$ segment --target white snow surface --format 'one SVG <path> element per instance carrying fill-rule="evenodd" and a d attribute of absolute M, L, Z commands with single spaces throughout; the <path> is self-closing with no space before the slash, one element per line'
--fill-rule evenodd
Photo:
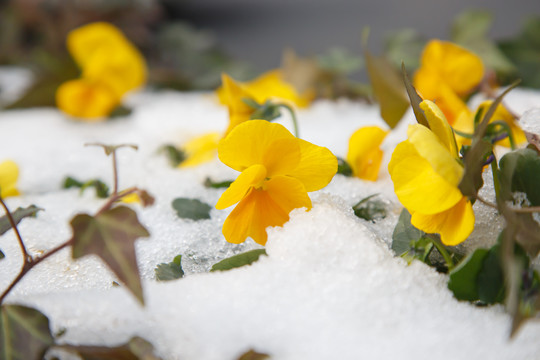
<path fill-rule="evenodd" d="M 501 305 L 482 308 L 455 300 L 447 287 L 447 277 L 420 263 L 407 264 L 390 251 L 391 235 L 401 209 L 386 168 L 394 146 L 405 138 L 406 126 L 414 121 L 410 112 L 384 142 L 385 158 L 377 183 L 337 175 L 325 189 L 310 194 L 314 204 L 312 210 L 294 209 L 290 221 L 282 227 L 268 229 L 267 255 L 252 265 L 225 272 L 208 273 L 213 263 L 237 253 L 260 247 L 250 239 L 240 246 L 227 243 L 221 233 L 221 225 L 232 208 L 224 211 L 212 210 L 210 220 L 195 221 L 179 219 L 170 205 L 175 197 L 191 197 L 214 205 L 224 189 L 207 189 L 201 184 L 208 175 L 215 180 L 234 179 L 237 173 L 216 160 L 194 168 L 175 169 L 156 151 L 166 143 L 180 144 L 207 131 L 224 131 L 228 112 L 207 93 L 148 92 L 132 96 L 128 102 L 135 108 L 131 116 L 103 123 L 74 122 L 53 108 L 0 112 L 0 160 L 13 159 L 20 167 L 19 187 L 24 195 L 6 199 L 10 209 L 35 204 L 44 209 L 35 219 L 24 219 L 18 228 L 33 255 L 52 248 L 71 237 L 69 222 L 76 213 L 94 213 L 103 203 L 89 190 L 80 195 L 78 190 L 61 190 L 62 180 L 69 175 L 82 180 L 98 177 L 111 185 L 111 161 L 100 148 L 83 146 L 90 142 L 138 144 L 140 150 L 121 149 L 119 153 L 120 187 L 140 186 L 155 196 L 157 204 L 148 208 L 132 205 L 152 236 L 135 242 L 143 283 L 146 306 L 142 307 L 125 288 L 111 286 L 115 278 L 97 258 L 90 257 L 72 262 L 68 248 L 34 268 L 9 296 L 7 302 L 34 306 L 49 317 L 53 332 L 66 328 L 62 341 L 74 344 L 117 345 L 136 335 L 149 340 L 164 359 L 231 360 L 250 349 L 270 354 L 274 360 L 323 359 L 540 359 L 540 324 L 528 321 L 514 340 L 509 340 L 510 319 Z M 318 101 L 308 109 L 298 111 L 301 137 L 345 157 L 350 134 L 361 126 L 374 124 L 384 126 L 376 107 L 345 101 Z M 468 246 L 490 246 L 503 224 L 493 210 L 476 203 L 477 225 Z M 7 257 L 0 262 L 0 289 L 7 287 L 23 262 L 12 230 L 0 238 L 0 248 Z M 355 217 L 350 206 L 376 192 L 389 207 L 389 217 L 374 223 Z M 167 283 L 157 283 L 153 272 L 157 264 L 170 261 L 181 253 L 186 277 Z M 540 99 L 539 94 L 515 89 L 507 101 L 523 112 Z M 291 128 L 287 116 L 278 122 Z M 488 198 L 493 189 L 486 188 L 484 196 Z"/>

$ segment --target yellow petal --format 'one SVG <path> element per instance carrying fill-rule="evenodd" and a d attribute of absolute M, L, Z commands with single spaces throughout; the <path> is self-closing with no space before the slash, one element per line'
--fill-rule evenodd
<path fill-rule="evenodd" d="M 419 124 L 410 125 L 408 129 L 408 141 L 414 146 L 420 157 L 428 161 L 431 166 L 436 173 L 443 178 L 450 184 L 457 187 L 463 175 L 463 167 L 458 163 L 457 158 L 452 155 L 434 133 L 424 126 Z"/>
<path fill-rule="evenodd" d="M 294 87 L 290 84 L 284 81 L 282 72 L 279 70 L 273 70 L 265 73 L 245 85 L 248 90 L 254 97 L 257 102 L 262 103 L 270 99 L 276 99 L 288 101 L 299 107 L 304 107 L 308 106 L 311 100 L 309 96 L 300 96 Z"/>
<path fill-rule="evenodd" d="M 501 121 L 505 122 L 509 126 L 515 141 L 516 145 L 524 144 L 527 140 L 525 135 L 515 118 L 502 104 L 499 104 L 489 122 Z M 493 102 L 492 100 L 487 100 L 480 104 L 477 111 L 481 111 L 481 120 L 484 116 Z M 510 142 L 508 138 L 501 140 L 496 144 L 507 147 L 510 147 Z"/>
<path fill-rule="evenodd" d="M 469 109 L 465 109 L 458 115 L 452 127 L 457 131 L 472 135 L 474 132 L 474 115 Z M 471 145 L 471 138 L 463 137 L 456 133 L 456 141 L 458 145 L 458 148 L 460 148 L 464 145 Z"/>
<path fill-rule="evenodd" d="M 189 167 L 199 165 L 205 162 L 210 161 L 216 157 L 217 153 L 217 148 L 220 137 L 220 134 L 216 132 L 211 132 L 195 138 L 183 145 L 182 149 L 186 155 L 186 159 L 178 165 L 181 167 Z"/>
<path fill-rule="evenodd" d="M 290 211 L 295 208 L 304 207 L 311 208 L 311 202 L 302 184 L 297 180 L 290 178 L 280 176 L 266 182 L 264 188 L 267 190 L 251 188 L 245 196 L 227 218 L 224 223 L 222 231 L 227 241 L 233 243 L 241 243 L 249 236 L 256 242 L 262 245 L 266 245 L 267 237 L 266 228 L 270 226 L 281 226 L 288 220 Z"/>
<path fill-rule="evenodd" d="M 267 172 L 264 166 L 258 164 L 250 167 L 243 171 L 238 177 L 221 196 L 216 205 L 216 209 L 224 209 L 240 201 L 247 193 L 251 187 L 260 187 L 265 178 L 266 178 Z"/>
<path fill-rule="evenodd" d="M 19 171 L 18 167 L 16 163 L 10 160 L 7 160 L 0 163 L 0 197 L 5 198 L 11 196 L 16 196 L 20 194 L 16 187 L 16 183 L 19 175 Z"/>
<path fill-rule="evenodd" d="M 431 101 L 425 100 L 420 103 L 420 107 L 424 112 L 427 120 L 429 124 L 431 130 L 439 139 L 451 154 L 455 158 L 459 158 L 457 146 L 453 130 L 452 129 L 441 110 Z"/>
<path fill-rule="evenodd" d="M 273 143 L 278 140 L 285 139 L 295 139 L 295 137 L 282 125 L 262 120 L 250 120 L 235 127 L 225 138 L 221 140 L 218 146 L 218 154 L 221 161 L 230 167 L 238 171 L 242 171 L 252 165 L 257 164 L 264 164 L 264 159 L 267 153 L 271 148 Z"/>
<path fill-rule="evenodd" d="M 370 126 L 361 128 L 354 132 L 349 141 L 349 146 L 347 156 L 347 161 L 350 165 L 353 171 L 354 176 L 367 180 L 376 181 L 382 159 L 383 153 L 379 148 L 381 144 L 388 132 L 376 126 Z"/>
<path fill-rule="evenodd" d="M 114 52 L 116 47 L 124 44 L 127 40 L 119 29 L 109 23 L 103 22 L 96 22 L 85 25 L 73 30 L 68 34 L 67 41 L 67 46 L 68 50 L 74 59 L 81 68 L 84 68 L 97 49 L 106 49 L 106 51 L 110 53 Z"/>
<path fill-rule="evenodd" d="M 307 141 L 300 139 L 296 139 L 301 148 L 301 158 L 298 166 L 292 171 L 286 174 L 297 179 L 302 183 L 308 192 L 319 190 L 328 185 L 336 173 L 338 164 L 335 155 L 327 148 L 315 145 Z"/>
<path fill-rule="evenodd" d="M 475 218 L 471 203 L 465 196 L 455 206 L 443 212 L 437 214 L 427 215 L 416 212 L 412 214 L 411 223 L 419 229 L 427 233 L 439 233 L 441 236 L 441 240 L 445 245 L 454 246 L 466 240 L 474 228 Z"/>
<path fill-rule="evenodd" d="M 448 85 L 452 90 L 460 96 L 466 95 L 479 84 L 483 77 L 484 69 L 481 59 L 473 53 L 453 43 L 439 40 L 431 40 L 424 48 L 421 59 L 421 68 L 427 68 L 439 75 L 441 81 Z"/>
<path fill-rule="evenodd" d="M 434 214 L 448 209 L 456 204 L 463 196 L 455 184 L 449 183 L 446 178 L 437 173 L 428 161 L 419 154 L 415 147 L 408 141 L 404 141 L 396 146 L 389 165 L 389 170 L 394 186 L 395 193 L 402 204 L 412 212 L 420 212 L 426 214 Z"/>
<path fill-rule="evenodd" d="M 222 79 L 223 95 L 219 98 L 223 100 L 224 104 L 228 106 L 231 112 L 236 113 L 250 113 L 254 110 L 243 101 L 244 98 L 254 99 L 254 95 L 244 88 L 243 84 L 237 82 L 228 75 L 223 73 L 222 75 Z"/>
<path fill-rule="evenodd" d="M 78 79 L 65 82 L 57 89 L 56 96 L 56 102 L 59 109 L 72 116 L 80 118 L 84 118 L 91 121 L 102 121 L 120 103 L 120 99 L 106 86 L 100 83 L 93 82 L 85 79 Z"/>

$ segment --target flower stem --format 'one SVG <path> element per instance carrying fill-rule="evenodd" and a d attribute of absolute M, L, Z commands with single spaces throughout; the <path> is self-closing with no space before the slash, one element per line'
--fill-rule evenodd
<path fill-rule="evenodd" d="M 428 236 L 429 238 L 437 249 L 444 259 L 447 265 L 449 272 L 455 266 L 450 254 L 449 253 L 446 248 L 440 241 L 436 236 Z"/>
<path fill-rule="evenodd" d="M 28 253 L 17 226 L 11 213 L 1 196 L 0 197 L 0 202 L 5 211 L 7 217 L 11 226 L 13 229 L 15 233 L 20 246 L 21 250 L 23 254 L 24 261 L 24 265 L 31 261 L 31 257 Z"/>
<path fill-rule="evenodd" d="M 293 124 L 294 129 L 294 133 L 297 138 L 299 138 L 299 130 L 297 120 L 294 109 L 290 106 L 284 103 L 280 103 L 279 106 L 284 108 L 288 110 L 291 116 Z"/>

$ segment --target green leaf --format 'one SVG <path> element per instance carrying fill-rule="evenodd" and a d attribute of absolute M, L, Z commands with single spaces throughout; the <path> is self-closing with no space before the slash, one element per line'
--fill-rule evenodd
<path fill-rule="evenodd" d="M 262 104 L 258 104 L 254 99 L 245 98 L 241 100 L 243 100 L 246 104 L 254 109 L 249 119 L 257 119 L 261 120 L 272 121 L 277 118 L 281 116 L 281 104 L 275 104 L 268 100 Z"/>
<path fill-rule="evenodd" d="M 159 281 L 167 281 L 174 280 L 184 277 L 184 272 L 181 265 L 181 260 L 182 256 L 179 255 L 174 258 L 172 262 L 168 263 L 164 263 L 158 264 L 155 270 L 156 279 Z"/>
<path fill-rule="evenodd" d="M 217 263 L 212 266 L 211 271 L 224 271 L 244 266 L 249 265 L 258 260 L 261 255 L 267 255 L 265 249 L 256 249 L 227 258 Z"/>
<path fill-rule="evenodd" d="M 487 258 L 489 251 L 488 249 L 477 249 L 458 264 L 449 274 L 448 288 L 452 291 L 454 295 L 458 300 L 475 301 L 479 299 L 477 280 L 482 269 L 484 261 Z"/>
<path fill-rule="evenodd" d="M 80 189 L 82 194 L 87 188 L 91 187 L 95 188 L 97 198 L 109 198 L 109 188 L 102 180 L 96 179 L 89 180 L 84 183 L 72 177 L 68 176 L 64 181 L 63 186 L 66 189 L 75 187 Z"/>
<path fill-rule="evenodd" d="M 474 10 L 472 11 L 465 11 L 455 18 L 452 27 L 452 41 L 471 50 L 479 56 L 487 67 L 494 70 L 498 73 L 504 75 L 515 73 L 517 69 L 514 65 L 488 36 L 493 20 L 493 16 L 491 12 Z"/>
<path fill-rule="evenodd" d="M 5 255 L 2 251 L 1 249 L 0 252 L 0 260 L 4 259 L 5 257 Z"/>
<path fill-rule="evenodd" d="M 73 233 L 72 257 L 75 259 L 92 254 L 99 256 L 115 274 L 128 288 L 140 302 L 144 303 L 143 295 L 139 272 L 134 245 L 135 240 L 140 237 L 148 237 L 149 233 L 139 221 L 135 212 L 126 206 L 118 206 L 100 213 L 93 217 L 86 214 L 80 214 L 73 218 L 71 222 Z"/>
<path fill-rule="evenodd" d="M 503 269 L 502 268 L 502 261 L 500 255 L 500 245 L 494 245 L 489 251 L 483 262 L 481 270 L 478 275 L 477 280 L 477 285 L 478 299 L 486 304 L 501 303 L 504 301 L 505 290 Z"/>
<path fill-rule="evenodd" d="M 164 153 L 165 153 L 170 165 L 173 167 L 176 167 L 183 162 L 186 158 L 186 154 L 182 150 L 175 147 L 175 146 L 168 144 L 170 145 L 165 145 L 160 148 L 159 152 Z"/>
<path fill-rule="evenodd" d="M 0 360 L 41 360 L 47 350 L 54 342 L 49 326 L 49 322 L 48 318 L 36 309 L 18 305 L 2 305 L 0 316 Z"/>
<path fill-rule="evenodd" d="M 211 178 L 207 177 L 204 182 L 203 185 L 208 188 L 212 188 L 216 189 L 221 188 L 227 188 L 231 185 L 233 181 L 231 180 L 224 181 L 218 182 L 212 180 Z"/>
<path fill-rule="evenodd" d="M 239 360 L 263 360 L 270 359 L 270 357 L 268 354 L 260 353 L 257 352 L 253 350 L 250 350 L 245 353 L 241 355 L 238 359 Z"/>
<path fill-rule="evenodd" d="M 337 157 L 338 161 L 338 168 L 337 173 L 342 175 L 350 177 L 353 176 L 353 171 L 349 163 L 344 159 L 343 158 Z"/>
<path fill-rule="evenodd" d="M 44 209 L 39 208 L 34 205 L 30 205 L 29 207 L 25 208 L 18 208 L 13 212 L 11 214 L 14 221 L 16 225 L 19 224 L 22 219 L 28 217 L 35 217 L 39 211 Z M 2 235 L 11 229 L 11 225 L 7 216 L 8 215 L 3 215 L 5 216 L 0 217 L 0 235 Z"/>
<path fill-rule="evenodd" d="M 420 60 L 423 49 L 427 41 L 425 37 L 421 36 L 415 29 L 399 29 L 388 34 L 385 39 L 384 53 L 395 68 L 400 68 L 402 63 L 404 63 L 408 71 L 412 71 L 416 69 L 420 66 Z"/>
<path fill-rule="evenodd" d="M 210 212 L 212 208 L 211 206 L 196 199 L 182 198 L 176 198 L 172 203 L 172 207 L 176 210 L 178 217 L 183 218 L 195 220 L 210 219 Z"/>
<path fill-rule="evenodd" d="M 109 114 L 108 118 L 110 119 L 114 119 L 128 116 L 132 114 L 133 110 L 130 108 L 126 107 L 123 105 L 119 105 Z"/>
<path fill-rule="evenodd" d="M 401 66 L 402 70 L 402 74 L 403 80 L 408 97 L 416 119 L 418 123 L 427 127 L 430 128 L 429 124 L 422 109 L 420 108 L 420 104 L 423 100 L 417 92 L 410 80 L 407 73 L 404 62 Z"/>
<path fill-rule="evenodd" d="M 408 209 L 403 209 L 394 230 L 392 237 L 392 244 L 391 249 L 399 256 L 406 252 L 410 250 L 411 246 L 411 242 L 415 242 L 421 239 L 425 236 L 424 232 L 414 227 L 411 223 L 411 214 L 406 210 Z"/>
<path fill-rule="evenodd" d="M 125 344 L 116 347 L 96 346 L 72 345 L 65 345 L 55 346 L 55 348 L 62 349 L 78 355 L 84 360 L 159 360 L 161 359 L 154 354 L 154 349 L 153 345 L 144 339 L 139 337 L 134 337 Z"/>
<path fill-rule="evenodd" d="M 343 48 L 331 48 L 326 54 L 318 55 L 316 60 L 320 68 L 326 71 L 337 73 L 343 75 L 348 75 L 353 73 L 359 70 L 363 67 L 364 63 L 363 59 L 361 57 L 350 54 L 347 49 Z"/>
<path fill-rule="evenodd" d="M 393 66 L 383 57 L 375 57 L 366 49 L 365 56 L 368 73 L 375 97 L 379 103 L 381 116 L 392 130 L 398 123 L 408 108 L 409 104 L 403 84 L 400 79 Z"/>
<path fill-rule="evenodd" d="M 540 181 L 540 157 L 536 151 L 526 148 L 507 153 L 500 161 L 501 181 L 504 188 L 516 192 L 522 192 L 526 194 L 529 201 L 532 206 L 540 206 L 540 188 L 538 185 Z M 511 199 L 508 195 L 506 198 Z"/>
<path fill-rule="evenodd" d="M 385 203 L 379 199 L 374 198 L 379 194 L 373 194 L 363 199 L 352 207 L 355 215 L 368 221 L 383 219 L 387 216 L 387 211 Z"/>

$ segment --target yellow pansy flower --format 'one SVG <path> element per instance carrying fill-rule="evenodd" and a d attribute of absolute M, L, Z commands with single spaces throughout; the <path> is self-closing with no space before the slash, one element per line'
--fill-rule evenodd
<path fill-rule="evenodd" d="M 463 98 L 469 94 L 481 81 L 483 77 L 484 71 L 483 63 L 479 57 L 473 53 L 453 43 L 439 40 L 431 40 L 425 47 L 422 54 L 420 67 L 415 74 L 413 80 L 414 85 L 423 98 L 436 102 L 445 115 L 449 123 L 452 124 L 456 118 L 466 107 Z"/>
<path fill-rule="evenodd" d="M 394 184 L 395 193 L 402 204 L 412 214 L 411 223 L 419 229 L 427 233 L 436 233 L 440 234 L 442 242 L 447 245 L 456 245 L 464 241 L 470 234 L 474 227 L 475 218 L 471 202 L 461 192 L 458 187 L 463 175 L 464 169 L 457 157 L 457 146 L 450 127 L 440 109 L 432 101 L 423 101 L 420 105 L 424 111 L 430 126 L 431 130 L 421 124 L 410 125 L 408 129 L 408 140 L 404 141 L 396 146 L 388 167 L 390 175 Z"/>
<path fill-rule="evenodd" d="M 246 88 L 226 74 L 222 74 L 222 90 L 220 93 L 220 98 L 222 99 L 222 103 L 228 107 L 229 115 L 229 124 L 224 135 L 225 136 L 237 125 L 250 119 L 251 116 L 255 110 L 244 102 L 243 99 L 253 99 L 255 95 L 250 92 Z"/>
<path fill-rule="evenodd" d="M 520 145 L 527 142 L 526 136 L 513 115 L 501 104 L 499 104 L 490 120 L 490 123 L 497 121 L 502 121 L 506 123 L 510 129 L 516 145 Z M 456 120 L 453 126 L 455 130 L 469 134 L 474 134 L 474 119 L 476 113 L 480 112 L 480 119 L 481 121 L 493 102 L 492 100 L 488 100 L 481 103 L 478 107 L 475 113 L 474 113 L 469 110 L 464 110 Z M 457 135 L 457 141 L 462 145 L 471 145 L 471 139 Z M 495 144 L 507 147 L 511 146 L 509 138 L 505 138 Z"/>
<path fill-rule="evenodd" d="M 237 125 L 218 145 L 218 155 L 222 162 L 241 173 L 238 177 L 222 195 L 216 205 L 216 209 L 224 209 L 238 203 L 225 221 L 222 231 L 227 241 L 234 243 L 242 243 L 248 236 L 261 245 L 265 245 L 267 238 L 266 228 L 270 226 L 282 226 L 289 218 L 289 214 L 293 209 L 302 207 L 311 208 L 312 204 L 307 192 L 319 190 L 329 183 L 337 171 L 337 158 L 327 149 L 297 138 L 281 125 L 262 120 L 254 120 Z"/>
<path fill-rule="evenodd" d="M 179 167 L 188 167 L 195 166 L 214 159 L 217 153 L 218 144 L 221 136 L 218 132 L 211 132 L 195 138 L 189 141 L 182 146 L 182 150 L 187 158 L 179 164 Z"/>
<path fill-rule="evenodd" d="M 0 196 L 3 198 L 20 195 L 20 193 L 16 187 L 16 183 L 19 175 L 19 171 L 18 167 L 15 162 L 9 160 L 0 163 Z"/>
<path fill-rule="evenodd" d="M 59 109 L 73 116 L 81 118 L 97 118 L 107 116 L 113 109 L 119 105 L 123 96 L 128 92 L 143 85 L 147 77 L 146 63 L 142 55 L 130 41 L 117 28 L 110 24 L 101 22 L 86 25 L 73 30 L 68 34 L 67 43 L 68 50 L 82 71 L 81 78 L 61 85 L 57 91 L 56 98 Z"/>
<path fill-rule="evenodd" d="M 363 127 L 354 132 L 349 141 L 349 146 L 347 156 L 347 162 L 350 166 L 353 172 L 353 176 L 363 179 L 372 181 L 376 181 L 378 176 L 379 171 L 383 155 L 383 151 L 379 148 L 382 142 L 388 133 L 388 132 L 376 126 L 370 126 L 366 127 Z"/>

